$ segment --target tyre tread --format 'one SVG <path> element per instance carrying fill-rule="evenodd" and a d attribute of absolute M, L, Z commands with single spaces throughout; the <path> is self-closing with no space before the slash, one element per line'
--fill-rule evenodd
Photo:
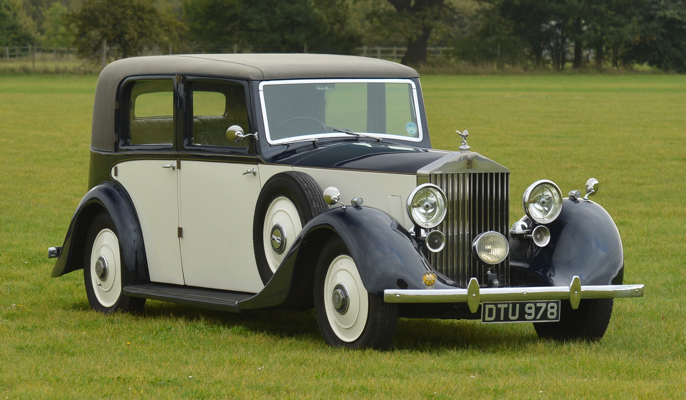
<path fill-rule="evenodd" d="M 539 337 L 544 338 L 561 341 L 580 340 L 592 342 L 599 341 L 604 335 L 609 324 L 613 308 L 613 299 L 586 299 L 582 300 L 577 310 L 573 310 L 568 303 L 563 303 L 561 310 L 561 317 L 560 322 L 552 323 L 535 323 L 534 327 Z"/>

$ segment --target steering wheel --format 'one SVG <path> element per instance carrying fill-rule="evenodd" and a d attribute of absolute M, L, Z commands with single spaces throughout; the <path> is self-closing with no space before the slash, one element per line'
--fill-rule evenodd
<path fill-rule="evenodd" d="M 277 134 L 288 136 L 296 136 L 300 134 L 309 134 L 324 133 L 329 130 L 323 122 L 315 118 L 307 116 L 297 116 L 286 120 L 276 126 L 275 130 Z"/>

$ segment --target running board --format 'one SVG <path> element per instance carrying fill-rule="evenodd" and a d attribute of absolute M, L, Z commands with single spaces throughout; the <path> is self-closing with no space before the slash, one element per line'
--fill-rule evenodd
<path fill-rule="evenodd" d="M 210 289 L 178 285 L 153 283 L 147 284 L 140 284 L 128 285 L 123 288 L 123 293 L 128 296 L 135 297 L 144 298 L 209 309 L 233 312 L 240 312 L 239 302 L 255 296 L 249 293 Z"/>

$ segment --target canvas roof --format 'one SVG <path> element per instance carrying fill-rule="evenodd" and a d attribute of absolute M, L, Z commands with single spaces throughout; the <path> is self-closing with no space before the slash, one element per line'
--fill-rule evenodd
<path fill-rule="evenodd" d="M 114 150 L 115 133 L 114 126 L 115 95 L 121 81 L 128 77 L 138 75 L 167 75 L 172 74 L 208 76 L 253 80 L 311 79 L 326 78 L 410 78 L 418 77 L 418 73 L 413 69 L 394 62 L 364 57 L 312 54 L 205 54 L 203 55 L 173 55 L 137 57 L 119 60 L 110 64 L 101 72 L 96 89 L 93 118 L 91 146 L 95 149 L 110 151 Z"/>

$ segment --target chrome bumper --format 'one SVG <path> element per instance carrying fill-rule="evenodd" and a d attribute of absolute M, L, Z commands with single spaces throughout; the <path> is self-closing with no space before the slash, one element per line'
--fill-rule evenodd
<path fill-rule="evenodd" d="M 581 286 L 579 276 L 575 276 L 569 286 L 519 287 L 493 288 L 480 288 L 476 278 L 471 279 L 466 289 L 388 289 L 384 291 L 384 302 L 392 303 L 467 303 L 472 313 L 478 312 L 479 305 L 483 302 L 551 300 L 569 300 L 573 309 L 577 309 L 581 299 L 618 298 L 640 297 L 644 296 L 644 285 L 640 284 L 632 285 L 593 285 Z"/>

